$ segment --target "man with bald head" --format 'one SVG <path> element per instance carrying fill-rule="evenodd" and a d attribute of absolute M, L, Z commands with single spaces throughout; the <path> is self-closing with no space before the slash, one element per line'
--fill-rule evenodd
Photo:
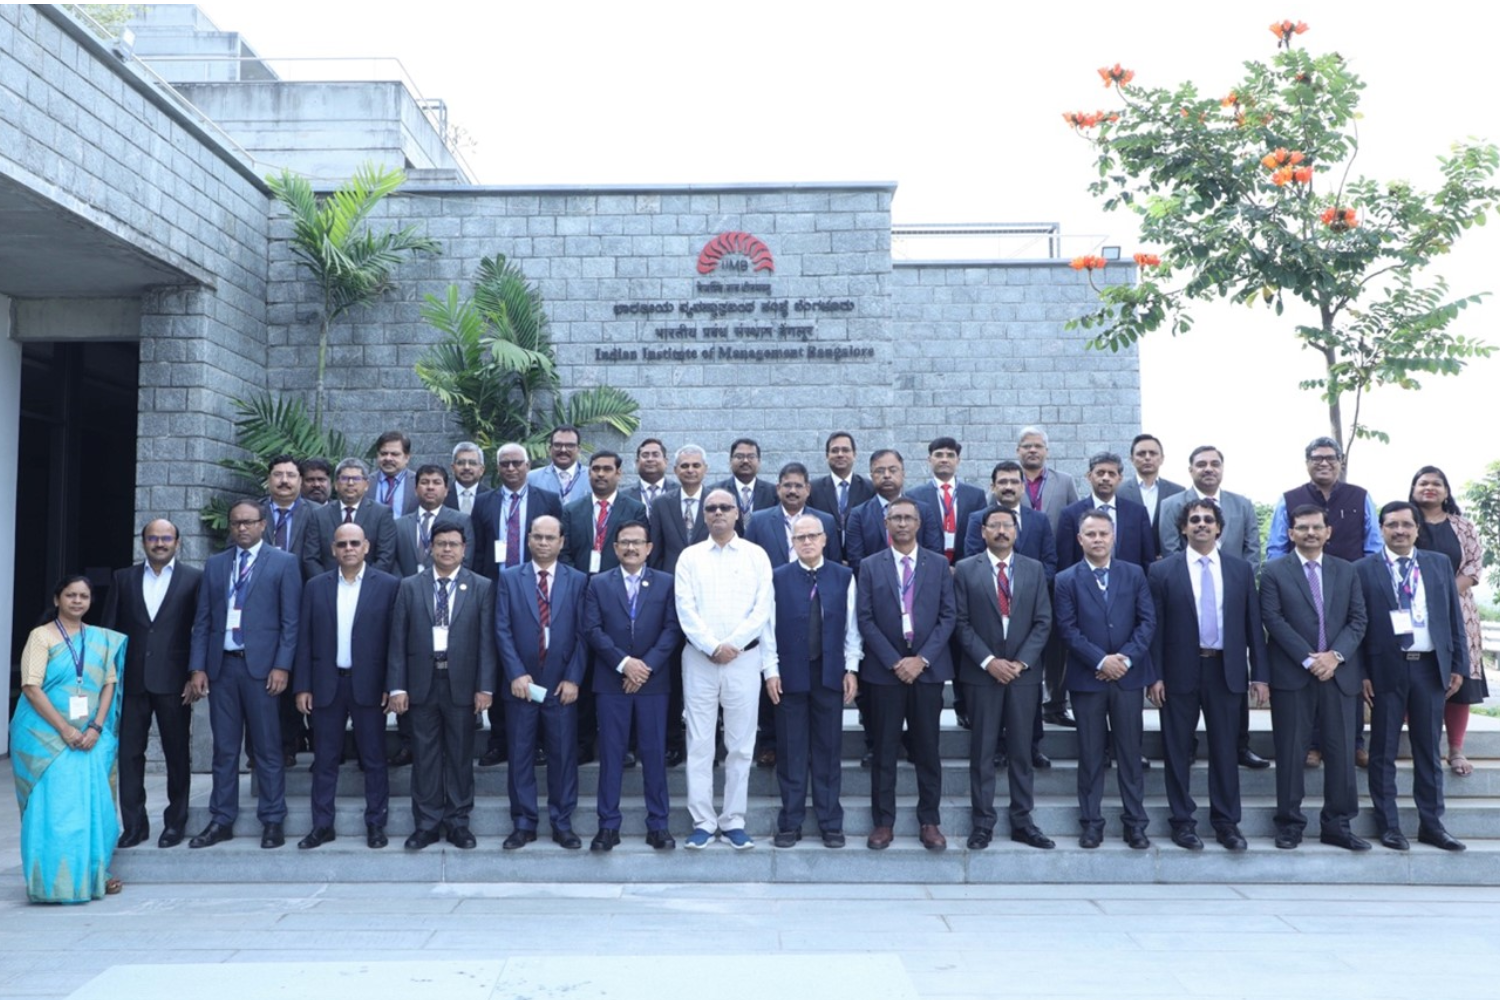
<path fill-rule="evenodd" d="M 191 780 L 189 755 L 191 704 L 196 698 L 187 670 L 201 571 L 176 560 L 180 538 L 174 523 L 160 518 L 149 522 L 140 533 L 146 561 L 129 568 L 115 571 L 104 607 L 102 625 L 128 636 L 126 667 L 122 691 L 119 743 L 119 793 L 123 828 L 117 845 L 125 849 L 140 843 L 150 835 L 144 781 L 146 748 L 153 715 L 159 732 L 167 770 L 167 805 L 158 846 L 164 848 L 178 845 L 184 837 Z"/>

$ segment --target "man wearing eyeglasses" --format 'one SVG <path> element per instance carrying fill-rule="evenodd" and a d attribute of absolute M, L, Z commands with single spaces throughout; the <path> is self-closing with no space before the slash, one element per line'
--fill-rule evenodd
<path fill-rule="evenodd" d="M 357 523 L 364 531 L 371 547 L 366 562 L 383 572 L 395 573 L 396 541 L 395 520 L 389 507 L 371 500 L 367 495 L 370 483 L 368 466 L 361 459 L 349 457 L 339 462 L 335 470 L 335 499 L 316 511 L 308 526 L 301 553 L 303 580 L 337 568 L 332 545 L 335 530 L 342 523 Z"/>
<path fill-rule="evenodd" d="M 563 506 L 586 494 L 586 481 L 579 459 L 581 437 L 577 428 L 570 425 L 564 425 L 554 429 L 549 437 L 549 453 L 551 461 L 547 466 L 529 472 L 528 483 L 540 491 L 549 492 L 558 496 Z"/>
<path fill-rule="evenodd" d="M 444 505 L 472 517 L 476 501 L 490 491 L 483 483 L 485 460 L 483 452 L 477 444 L 471 441 L 462 441 L 453 448 L 451 469 L 453 477 L 453 486 L 444 501 Z"/>

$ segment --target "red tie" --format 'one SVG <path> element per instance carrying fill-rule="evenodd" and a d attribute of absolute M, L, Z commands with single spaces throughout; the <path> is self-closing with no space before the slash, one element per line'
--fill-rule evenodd
<path fill-rule="evenodd" d="M 1005 562 L 997 563 L 997 595 L 1000 612 L 1002 616 L 1008 618 L 1011 612 L 1011 590 L 1006 569 Z"/>
<path fill-rule="evenodd" d="M 951 492 L 952 485 L 945 482 L 942 486 L 943 496 L 942 500 L 943 508 L 944 525 L 943 530 L 948 533 L 956 533 L 956 513 Z"/>
<path fill-rule="evenodd" d="M 539 635 L 539 663 L 545 663 L 547 651 L 547 631 L 550 626 L 550 600 L 547 582 L 548 574 L 547 570 L 539 570 L 538 575 L 537 595 L 538 609 L 541 628 Z"/>
<path fill-rule="evenodd" d="M 605 500 L 599 500 L 599 511 L 596 523 L 596 530 L 594 539 L 593 550 L 597 552 L 602 552 L 604 546 L 609 507 L 609 502 Z"/>

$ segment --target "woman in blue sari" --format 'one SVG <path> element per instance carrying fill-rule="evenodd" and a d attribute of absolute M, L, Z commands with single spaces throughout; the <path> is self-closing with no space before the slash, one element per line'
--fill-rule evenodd
<path fill-rule="evenodd" d="M 119 829 L 114 782 L 118 740 L 119 703 L 114 696 L 125 661 L 126 637 L 119 633 L 83 624 L 92 597 L 86 577 L 69 577 L 54 590 L 55 615 L 31 631 L 20 661 L 22 695 L 11 725 L 11 753 L 21 817 L 21 854 L 29 898 L 34 902 L 76 903 L 120 892 L 120 883 L 108 874 Z"/>

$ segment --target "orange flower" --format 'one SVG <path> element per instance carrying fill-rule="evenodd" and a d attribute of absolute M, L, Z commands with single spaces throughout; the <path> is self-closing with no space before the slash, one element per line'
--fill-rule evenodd
<path fill-rule="evenodd" d="M 1240 102 L 1237 93 L 1231 91 L 1227 96 L 1221 99 L 1221 107 L 1228 107 L 1236 105 Z"/>
<path fill-rule="evenodd" d="M 1293 169 L 1292 174 L 1293 180 L 1298 183 L 1307 184 L 1311 181 L 1313 174 L 1312 168 L 1308 167 L 1298 167 Z"/>
<path fill-rule="evenodd" d="M 1117 62 L 1113 67 L 1098 68 L 1098 72 L 1102 79 L 1106 88 L 1112 85 L 1121 86 L 1131 83 L 1135 74 L 1133 70 L 1123 68 L 1121 64 Z"/>
<path fill-rule="evenodd" d="M 1137 264 L 1142 267 L 1156 267 L 1161 265 L 1161 260 L 1158 255 L 1141 252 L 1134 255 L 1134 259 Z"/>
<path fill-rule="evenodd" d="M 1356 210 L 1349 208 L 1329 207 L 1323 211 L 1320 217 L 1323 223 L 1335 232 L 1344 232 L 1356 228 L 1359 224 Z"/>
<path fill-rule="evenodd" d="M 1290 42 L 1293 35 L 1299 35 L 1308 31 L 1308 25 L 1304 22 L 1293 22 L 1289 19 L 1269 25 L 1269 30 L 1278 37 L 1278 48 L 1283 47 L 1290 48 Z"/>
<path fill-rule="evenodd" d="M 1279 187 L 1283 186 L 1290 182 L 1293 178 L 1294 167 L 1286 166 L 1275 170 L 1271 177 L 1272 183 Z"/>
<path fill-rule="evenodd" d="M 1116 121 L 1119 115 L 1107 115 L 1101 110 L 1092 113 L 1079 111 L 1075 112 L 1063 113 L 1064 120 L 1072 127 L 1076 129 L 1094 127 L 1102 120 Z"/>
<path fill-rule="evenodd" d="M 1088 255 L 1073 258 L 1070 264 L 1071 268 L 1075 270 L 1086 270 L 1091 271 L 1097 269 L 1102 269 L 1106 267 L 1108 262 L 1105 258 L 1098 256 Z"/>

